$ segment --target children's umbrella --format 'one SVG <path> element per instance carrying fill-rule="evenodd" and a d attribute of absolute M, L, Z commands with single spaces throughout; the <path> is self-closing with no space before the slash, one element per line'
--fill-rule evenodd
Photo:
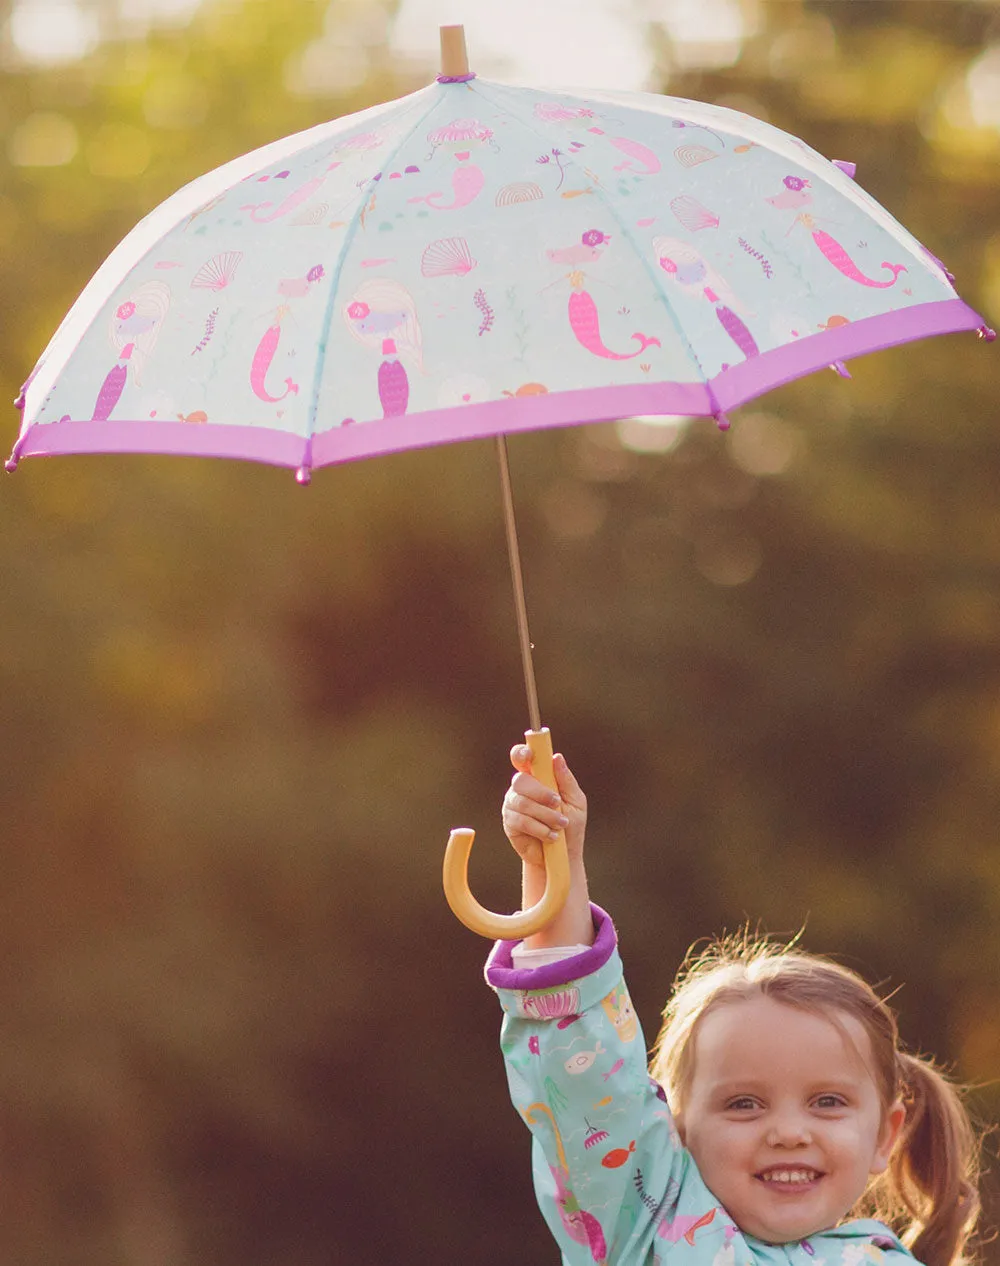
<path fill-rule="evenodd" d="M 790 379 L 830 366 L 847 377 L 846 360 L 877 349 L 945 332 L 970 330 L 996 337 L 956 293 L 945 267 L 854 181 L 852 164 L 825 158 L 800 140 L 743 112 L 656 94 L 601 92 L 578 95 L 485 82 L 469 71 L 461 27 L 442 28 L 442 74 L 423 90 L 266 145 L 200 177 L 150 212 L 107 258 L 60 325 L 16 401 L 24 417 L 7 469 L 29 455 L 132 451 L 238 457 L 289 466 L 303 484 L 318 467 L 413 447 L 486 436 L 497 438 L 536 771 L 552 786 L 550 734 L 539 722 L 503 437 L 512 432 L 641 414 L 712 416 L 725 429 L 727 411 Z M 483 909 L 467 889 L 466 868 L 473 832 L 452 832 L 445 868 L 445 891 L 458 917 L 485 936 L 527 935 L 547 922 L 565 899 L 569 877 L 564 839 L 546 846 L 547 892 L 533 909 L 504 917 Z"/>

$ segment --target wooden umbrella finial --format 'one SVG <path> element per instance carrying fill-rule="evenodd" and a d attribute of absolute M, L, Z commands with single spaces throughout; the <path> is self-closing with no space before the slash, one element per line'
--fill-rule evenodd
<path fill-rule="evenodd" d="M 440 30 L 441 64 L 441 79 L 459 79 L 469 75 L 469 66 L 463 25 L 441 25 Z"/>

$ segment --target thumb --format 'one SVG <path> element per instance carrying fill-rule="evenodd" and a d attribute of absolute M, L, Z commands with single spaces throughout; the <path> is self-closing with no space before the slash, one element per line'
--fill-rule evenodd
<path fill-rule="evenodd" d="M 574 807 L 583 807 L 586 803 L 586 798 L 562 754 L 557 752 L 553 758 L 553 768 L 558 792 L 563 802 Z"/>
<path fill-rule="evenodd" d="M 512 766 L 519 772 L 525 772 L 530 773 L 532 764 L 532 754 L 531 749 L 524 743 L 518 744 L 511 748 L 510 753 L 510 758 Z"/>

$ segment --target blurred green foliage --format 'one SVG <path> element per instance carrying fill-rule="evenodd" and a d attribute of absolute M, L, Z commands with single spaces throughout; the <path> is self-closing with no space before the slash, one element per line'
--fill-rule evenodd
<path fill-rule="evenodd" d="M 529 1189 L 526 1134 L 505 1102 L 493 1002 L 478 976 L 485 946 L 454 923 L 440 896 L 439 862 L 449 826 L 467 819 L 482 829 L 473 864 L 476 895 L 502 909 L 516 901 L 516 870 L 496 820 L 510 745 L 526 725 L 491 443 L 475 443 L 323 471 L 304 492 L 283 471 L 199 460 L 89 457 L 23 463 L 0 497 L 4 815 L 0 901 L 0 1173 L 4 1259 L 19 1266 L 151 1266 L 554 1260 Z M 851 382 L 814 374 L 741 411 L 728 437 L 694 422 L 673 443 L 610 425 L 518 437 L 511 453 L 544 714 L 591 797 L 593 892 L 617 915 L 638 1008 L 651 1038 L 675 965 L 691 940 L 749 918 L 842 958 L 895 988 L 905 1037 L 977 1084 L 976 1110 L 997 1121 L 1000 1038 L 1000 441 L 996 351 L 955 335 L 856 361 Z M 432 74 L 393 61 L 378 0 L 205 3 L 186 27 L 106 41 L 81 61 L 57 69 L 10 65 L 0 79 L 1 393 L 11 399 L 77 291 L 134 221 L 188 179 L 268 140 L 418 87 Z M 974 0 L 762 0 L 738 63 L 712 72 L 676 69 L 667 27 L 650 24 L 667 91 L 745 108 L 858 165 L 858 180 L 949 265 L 966 300 L 1000 321 L 1000 129 L 976 121 L 968 77 L 1000 40 L 1000 9 Z M 343 92 L 303 94 L 307 53 L 324 32 L 355 69 Z"/>

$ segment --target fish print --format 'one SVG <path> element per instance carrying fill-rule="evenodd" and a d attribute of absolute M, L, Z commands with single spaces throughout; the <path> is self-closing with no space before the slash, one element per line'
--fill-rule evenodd
<path fill-rule="evenodd" d="M 635 1152 L 636 1144 L 635 1140 L 632 1140 L 627 1148 L 616 1148 L 611 1150 L 602 1158 L 601 1163 L 603 1167 L 610 1169 L 620 1167 L 626 1163 L 631 1155 Z"/>
<path fill-rule="evenodd" d="M 564 1066 L 567 1073 L 571 1075 L 578 1075 L 584 1072 L 593 1065 L 599 1054 L 606 1053 L 600 1041 L 597 1041 L 595 1049 L 581 1052 L 565 1061 Z"/>

